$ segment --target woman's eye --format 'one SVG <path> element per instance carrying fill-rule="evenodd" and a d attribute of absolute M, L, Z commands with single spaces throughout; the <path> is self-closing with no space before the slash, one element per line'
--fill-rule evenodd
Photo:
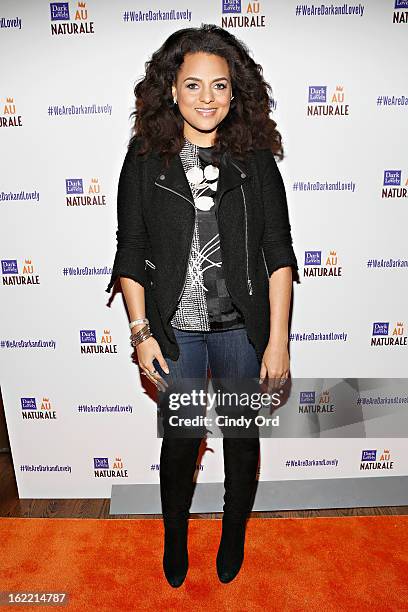
<path fill-rule="evenodd" d="M 220 89 L 221 90 L 226 89 L 226 84 L 222 83 L 217 83 L 216 85 L 216 89 Z M 187 88 L 192 89 L 198 84 L 195 83 L 190 83 L 186 85 Z M 221 87 L 218 87 L 219 86 Z"/>

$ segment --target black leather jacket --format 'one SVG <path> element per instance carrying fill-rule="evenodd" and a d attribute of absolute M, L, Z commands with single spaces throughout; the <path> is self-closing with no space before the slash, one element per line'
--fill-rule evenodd
<path fill-rule="evenodd" d="M 110 291 L 116 279 L 121 276 L 132 278 L 144 286 L 146 314 L 152 333 L 159 344 L 164 357 L 178 360 L 179 348 L 170 321 L 175 311 L 185 283 L 196 214 L 193 197 L 179 155 L 173 157 L 167 169 L 157 152 L 140 157 L 136 154 L 139 140 L 135 139 L 126 153 L 119 180 L 117 202 L 117 248 L 110 281 L 106 291 Z M 260 149 L 246 156 L 245 163 L 225 153 L 220 168 L 215 204 L 219 228 L 221 254 L 227 287 L 236 306 L 243 313 L 248 336 L 261 360 L 269 338 L 270 323 L 269 292 L 269 277 L 277 268 L 291 266 L 297 276 L 298 266 L 292 243 L 285 188 L 273 154 L 270 150 Z"/>

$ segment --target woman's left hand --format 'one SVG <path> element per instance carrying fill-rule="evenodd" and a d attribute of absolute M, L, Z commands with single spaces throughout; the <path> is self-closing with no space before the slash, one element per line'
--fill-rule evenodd
<path fill-rule="evenodd" d="M 268 392 L 272 389 L 282 387 L 288 378 L 290 361 L 289 357 L 287 341 L 276 341 L 270 340 L 263 355 L 260 372 L 260 384 L 262 384 L 267 375 L 269 381 L 268 388 Z"/>

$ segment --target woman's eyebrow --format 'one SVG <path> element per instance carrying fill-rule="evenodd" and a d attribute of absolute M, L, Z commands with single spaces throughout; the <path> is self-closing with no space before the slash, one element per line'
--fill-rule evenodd
<path fill-rule="evenodd" d="M 187 80 L 194 80 L 201 81 L 203 80 L 198 77 L 191 76 L 184 78 L 183 82 Z M 210 82 L 213 82 L 223 80 L 227 80 L 228 82 L 228 78 L 226 77 L 217 77 Z"/>

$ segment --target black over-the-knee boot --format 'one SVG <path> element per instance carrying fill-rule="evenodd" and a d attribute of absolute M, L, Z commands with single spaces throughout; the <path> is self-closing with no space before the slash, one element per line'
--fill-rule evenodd
<path fill-rule="evenodd" d="M 216 561 L 218 575 L 221 582 L 229 582 L 239 573 L 244 557 L 244 549 L 246 521 L 253 505 L 259 456 L 260 443 L 258 437 L 248 438 L 233 438 L 223 437 L 223 444 L 225 478 L 224 482 L 225 488 L 221 539 Z"/>
<path fill-rule="evenodd" d="M 166 578 L 171 586 L 178 587 L 184 582 L 188 569 L 188 559 L 187 538 L 189 513 L 194 485 L 193 477 L 196 467 L 199 447 L 201 442 L 201 438 L 178 438 L 164 437 L 162 442 L 160 458 L 160 492 L 165 533 L 163 563 L 163 567 Z"/>

